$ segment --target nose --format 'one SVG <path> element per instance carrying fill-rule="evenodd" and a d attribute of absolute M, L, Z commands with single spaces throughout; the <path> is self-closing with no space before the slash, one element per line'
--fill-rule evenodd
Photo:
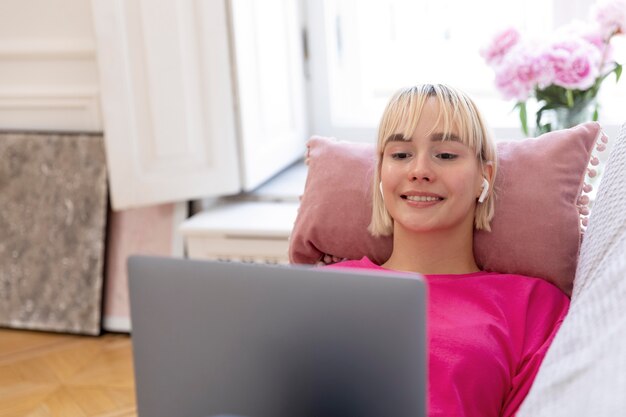
<path fill-rule="evenodd" d="M 429 155 L 422 154 L 416 156 L 410 165 L 409 173 L 409 180 L 412 182 L 416 181 L 421 182 L 432 182 L 435 178 L 434 170 L 432 165 L 433 163 Z"/>

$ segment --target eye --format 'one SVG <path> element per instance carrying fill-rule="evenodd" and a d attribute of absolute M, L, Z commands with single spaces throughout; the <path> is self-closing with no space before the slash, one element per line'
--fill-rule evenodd
<path fill-rule="evenodd" d="M 406 159 L 410 157 L 410 153 L 404 152 L 395 152 L 391 154 L 392 159 L 397 160 L 402 160 Z"/>
<path fill-rule="evenodd" d="M 436 154 L 436 157 L 443 160 L 453 160 L 457 158 L 458 156 L 459 155 L 443 152 L 445 153 L 442 153 Z"/>

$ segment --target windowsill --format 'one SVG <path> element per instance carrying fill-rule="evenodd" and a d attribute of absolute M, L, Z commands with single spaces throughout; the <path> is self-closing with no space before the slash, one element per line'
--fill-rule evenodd
<path fill-rule="evenodd" d="M 211 198 L 195 201 L 193 205 L 192 214 L 194 214 L 211 209 L 218 205 L 226 203 L 259 201 L 257 202 L 281 202 L 298 203 L 304 191 L 308 169 L 303 160 L 299 160 L 274 176 L 252 192 L 217 198 Z"/>
<path fill-rule="evenodd" d="M 245 195 L 245 198 L 262 201 L 280 201 L 299 202 L 300 198 L 304 191 L 308 168 L 302 159 L 282 171 L 255 190 Z"/>

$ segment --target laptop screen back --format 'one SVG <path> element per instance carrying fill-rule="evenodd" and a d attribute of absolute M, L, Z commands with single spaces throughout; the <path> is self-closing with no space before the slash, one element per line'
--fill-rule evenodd
<path fill-rule="evenodd" d="M 384 274 L 362 270 L 339 270 L 242 264 L 149 257 L 132 257 L 129 261 L 129 280 L 135 375 L 139 417 L 197 417 L 230 416 L 253 417 L 413 417 L 426 415 L 426 386 L 425 285 L 418 275 Z"/>

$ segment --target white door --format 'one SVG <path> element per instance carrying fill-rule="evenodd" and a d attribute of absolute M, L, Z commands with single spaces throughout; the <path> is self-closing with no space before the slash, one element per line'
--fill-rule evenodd
<path fill-rule="evenodd" d="M 229 194 L 251 189 L 292 162 L 304 153 L 305 127 L 303 106 L 302 71 L 294 75 L 293 68 L 301 64 L 302 56 L 293 51 L 299 43 L 296 0 L 271 1 L 273 15 L 241 10 L 237 1 L 223 0 L 92 0 L 97 45 L 106 148 L 109 172 L 112 207 L 116 209 Z M 273 23 L 283 26 L 279 31 L 268 21 L 272 16 L 281 21 Z M 268 62 L 268 49 L 276 53 L 273 62 Z M 240 30 L 240 25 L 252 23 L 251 27 Z"/>
<path fill-rule="evenodd" d="M 284 167 L 303 156 L 306 136 L 305 105 L 302 33 L 297 0 L 231 0 L 235 57 L 235 70 L 241 131 L 242 182 L 244 190 L 249 191 L 276 173 L 278 167 Z"/>

